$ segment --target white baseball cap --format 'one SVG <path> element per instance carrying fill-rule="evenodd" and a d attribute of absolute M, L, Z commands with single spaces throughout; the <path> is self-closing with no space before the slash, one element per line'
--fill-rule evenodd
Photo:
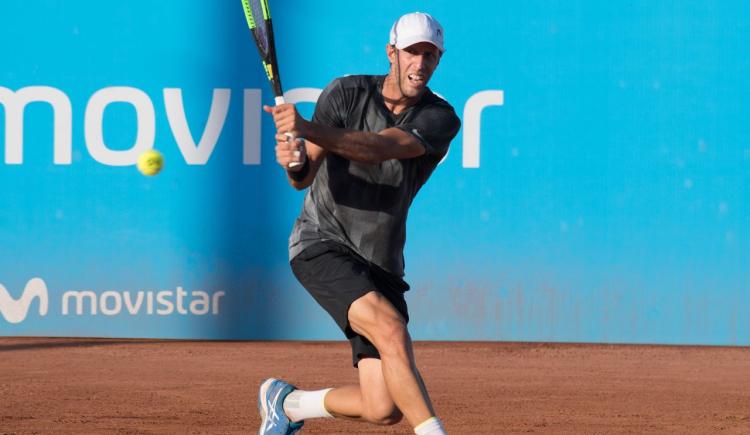
<path fill-rule="evenodd" d="M 390 44 L 396 46 L 399 50 L 420 42 L 429 42 L 438 48 L 442 54 L 445 50 L 443 45 L 444 41 L 444 32 L 442 27 L 438 21 L 428 14 L 419 12 L 414 12 L 401 16 L 393 25 L 390 32 Z"/>

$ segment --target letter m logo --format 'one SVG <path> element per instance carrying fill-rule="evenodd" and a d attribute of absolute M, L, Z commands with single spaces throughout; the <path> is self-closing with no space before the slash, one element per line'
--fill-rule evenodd
<path fill-rule="evenodd" d="M 13 299 L 4 286 L 0 283 L 0 313 L 8 322 L 16 324 L 22 322 L 26 317 L 32 301 L 37 297 L 39 300 L 39 314 L 42 316 L 46 315 L 48 310 L 48 292 L 45 282 L 39 278 L 33 278 L 28 281 L 22 294 L 19 299 Z"/>

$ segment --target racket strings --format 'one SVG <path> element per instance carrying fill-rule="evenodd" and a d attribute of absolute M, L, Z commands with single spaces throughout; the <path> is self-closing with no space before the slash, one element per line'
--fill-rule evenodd
<path fill-rule="evenodd" d="M 247 0 L 250 7 L 251 13 L 254 20 L 255 27 L 252 29 L 258 44 L 259 49 L 265 58 L 269 53 L 269 35 L 266 18 L 267 13 L 264 15 L 264 10 L 268 10 L 267 6 L 265 6 L 267 0 Z"/>

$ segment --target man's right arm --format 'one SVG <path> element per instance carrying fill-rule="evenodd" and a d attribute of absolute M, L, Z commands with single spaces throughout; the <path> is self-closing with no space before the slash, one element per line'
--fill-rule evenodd
<path fill-rule="evenodd" d="M 290 184 L 298 190 L 304 189 L 311 185 L 320 167 L 329 151 L 325 149 L 316 143 L 306 140 L 303 146 L 288 142 L 284 134 L 292 131 L 284 128 L 280 129 L 276 113 L 281 106 L 270 107 L 264 106 L 266 112 L 273 114 L 277 129 L 277 144 L 276 148 L 277 160 L 281 166 L 287 170 L 287 177 Z M 317 100 L 312 122 L 340 128 L 344 126 L 342 114 L 347 106 L 340 79 L 334 79 L 323 91 Z M 292 167 L 287 165 L 292 162 L 299 162 L 303 165 Z M 293 112 L 295 117 L 302 118 L 294 108 Z M 301 154 L 295 152 L 300 150 Z"/>

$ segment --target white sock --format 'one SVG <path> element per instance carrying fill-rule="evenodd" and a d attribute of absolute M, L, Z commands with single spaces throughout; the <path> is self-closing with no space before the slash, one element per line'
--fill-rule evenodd
<path fill-rule="evenodd" d="M 440 420 L 436 417 L 431 417 L 415 427 L 414 431 L 416 435 L 446 435 L 445 429 L 444 429 Z"/>
<path fill-rule="evenodd" d="M 324 400 L 325 396 L 332 388 L 321 390 L 313 391 L 293 390 L 285 399 L 283 405 L 284 411 L 291 421 L 296 422 L 307 419 L 314 418 L 332 418 L 333 416 L 325 409 Z"/>

